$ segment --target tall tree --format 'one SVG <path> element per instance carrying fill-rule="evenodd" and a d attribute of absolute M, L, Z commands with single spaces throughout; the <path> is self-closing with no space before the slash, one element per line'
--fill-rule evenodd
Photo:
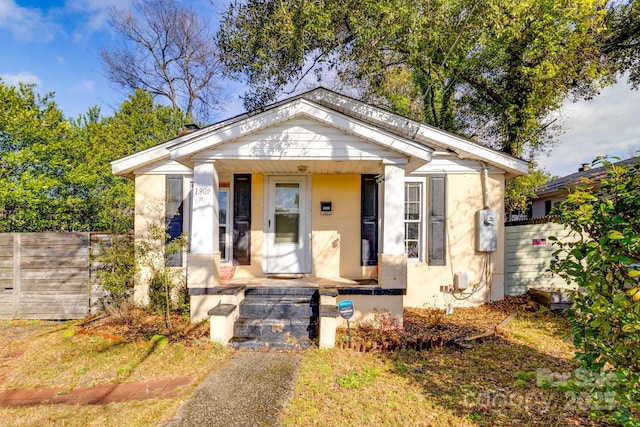
<path fill-rule="evenodd" d="M 554 1 L 520 0 L 330 0 L 319 2 L 312 0 L 236 0 L 231 3 L 224 16 L 217 37 L 226 65 L 231 72 L 244 74 L 252 88 L 244 100 L 248 108 L 260 106 L 272 100 L 312 70 L 321 75 L 325 70 L 333 70 L 343 79 L 365 88 L 369 98 L 397 111 L 410 113 L 420 120 L 474 138 L 480 142 L 516 156 L 522 156 L 543 147 L 553 135 L 553 121 L 549 116 L 570 93 L 591 94 L 610 80 L 610 71 L 604 66 L 598 34 L 605 30 L 606 0 Z"/>
<path fill-rule="evenodd" d="M 22 84 L 18 87 L 7 85 L 0 80 L 0 231 L 31 231 L 31 227 L 41 227 L 48 230 L 56 220 L 65 224 L 60 231 L 67 231 L 69 210 L 61 200 L 64 189 L 62 176 L 68 165 L 63 153 L 66 149 L 64 142 L 71 125 L 63 116 L 55 103 L 51 94 L 41 96 L 35 93 L 33 85 Z"/>
<path fill-rule="evenodd" d="M 112 116 L 98 118 L 98 111 L 94 108 L 76 122 L 77 133 L 74 137 L 79 153 L 73 168 L 68 175 L 71 182 L 87 191 L 89 196 L 83 203 L 94 205 L 95 213 L 87 229 L 96 230 L 121 231 L 133 228 L 134 187 L 132 180 L 112 175 L 110 162 L 117 159 L 142 150 L 177 136 L 180 128 L 184 122 L 184 114 L 167 106 L 154 104 L 152 94 L 138 90 L 126 99 Z"/>
<path fill-rule="evenodd" d="M 621 73 L 629 73 L 629 80 L 633 87 L 637 89 L 640 87 L 640 1 L 636 0 L 631 0 L 626 2 L 620 2 L 616 3 L 610 8 L 608 16 L 608 24 L 611 31 L 606 34 L 605 51 Z"/>
<path fill-rule="evenodd" d="M 216 44 L 198 14 L 191 8 L 178 5 L 174 0 L 138 0 L 133 2 L 131 10 L 112 8 L 110 19 L 116 33 L 122 37 L 121 45 L 101 52 L 108 78 L 125 88 L 145 90 L 170 102 L 174 109 L 180 109 L 186 116 L 193 116 L 203 120 L 208 118 L 213 111 L 221 109 L 223 91 L 219 81 L 222 70 Z"/>
<path fill-rule="evenodd" d="M 125 231 L 133 227 L 133 185 L 132 181 L 112 175 L 109 162 L 176 136 L 183 121 L 183 114 L 167 106 L 154 105 L 152 95 L 139 91 L 131 95 L 111 117 L 101 118 L 99 109 L 94 107 L 76 120 L 66 120 L 54 102 L 52 95 L 40 96 L 34 92 L 33 86 L 23 85 L 17 88 L 5 85 L 0 80 L 0 232 L 53 231 Z"/>
<path fill-rule="evenodd" d="M 530 162 L 529 167 L 528 174 L 509 179 L 505 184 L 505 214 L 518 211 L 522 213 L 527 211 L 531 205 L 531 200 L 536 197 L 535 192 L 538 187 L 550 181 L 552 177 L 544 170 L 539 168 L 535 162 Z"/>

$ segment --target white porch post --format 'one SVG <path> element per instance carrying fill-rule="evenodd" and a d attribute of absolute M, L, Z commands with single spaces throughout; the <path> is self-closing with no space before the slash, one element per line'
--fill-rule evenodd
<path fill-rule="evenodd" d="M 193 254 L 211 254 L 219 252 L 219 224 L 218 177 L 214 162 L 194 164 L 194 181 L 192 211 L 192 223 L 191 248 L 190 252 Z"/>
<path fill-rule="evenodd" d="M 383 204 L 382 241 L 379 263 L 379 275 L 380 285 L 384 288 L 407 288 L 407 258 L 404 247 L 404 188 L 405 164 L 391 163 L 384 163 Z"/>
<path fill-rule="evenodd" d="M 214 161 L 200 162 L 196 161 L 194 165 L 191 227 L 190 240 L 190 250 L 187 267 L 187 282 L 191 295 L 207 295 L 207 289 L 219 286 L 219 267 L 220 263 L 219 240 L 219 212 L 218 189 L 219 183 Z M 192 299 L 192 320 L 194 317 L 193 296 Z"/>

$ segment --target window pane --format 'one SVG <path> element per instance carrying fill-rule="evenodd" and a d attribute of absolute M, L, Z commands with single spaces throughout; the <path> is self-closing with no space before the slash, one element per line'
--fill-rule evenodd
<path fill-rule="evenodd" d="M 222 224 L 226 224 L 227 222 L 228 199 L 228 193 L 225 191 L 220 191 L 219 194 L 219 223 Z"/>
<path fill-rule="evenodd" d="M 418 184 L 408 184 L 408 186 L 406 189 L 406 200 L 414 202 L 415 201 L 419 201 L 420 199 L 420 185 Z"/>
<path fill-rule="evenodd" d="M 299 221 L 299 214 L 287 214 L 275 213 L 275 243 L 298 243 Z"/>
<path fill-rule="evenodd" d="M 282 212 L 299 213 L 299 183 L 276 183 L 275 194 L 275 210 L 277 213 Z"/>
<path fill-rule="evenodd" d="M 405 226 L 405 239 L 410 240 L 418 240 L 420 236 L 419 234 L 420 230 L 420 224 L 418 223 L 406 223 Z"/>
<path fill-rule="evenodd" d="M 419 256 L 419 245 L 417 241 L 406 241 L 405 245 L 405 249 L 408 257 L 411 258 L 418 258 Z"/>
<path fill-rule="evenodd" d="M 228 260 L 226 244 L 227 240 L 227 230 L 228 194 L 228 189 L 220 189 L 218 194 L 219 206 L 219 249 L 221 256 L 221 260 Z"/>
<path fill-rule="evenodd" d="M 407 202 L 409 203 L 405 203 L 405 220 L 419 220 L 420 218 L 420 203 L 416 202 Z"/>
<path fill-rule="evenodd" d="M 226 260 L 226 227 L 222 226 L 220 227 L 219 228 L 219 249 L 221 256 L 221 260 Z"/>

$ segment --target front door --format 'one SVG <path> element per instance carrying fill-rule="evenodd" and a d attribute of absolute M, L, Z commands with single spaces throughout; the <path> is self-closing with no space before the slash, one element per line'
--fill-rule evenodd
<path fill-rule="evenodd" d="M 268 207 L 265 220 L 266 231 L 265 264 L 266 274 L 298 274 L 310 272 L 310 260 L 311 250 L 309 230 L 309 199 L 306 176 L 273 176 L 268 178 L 267 201 Z"/>

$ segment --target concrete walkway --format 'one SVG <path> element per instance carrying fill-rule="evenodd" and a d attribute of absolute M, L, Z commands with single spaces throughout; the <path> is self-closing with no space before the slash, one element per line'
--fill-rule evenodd
<path fill-rule="evenodd" d="M 280 426 L 280 414 L 291 397 L 301 358 L 296 354 L 272 352 L 237 352 L 228 364 L 212 374 L 200 385 L 189 399 L 180 409 L 175 419 L 165 422 L 162 427 L 219 426 L 231 427 L 250 426 Z"/>

